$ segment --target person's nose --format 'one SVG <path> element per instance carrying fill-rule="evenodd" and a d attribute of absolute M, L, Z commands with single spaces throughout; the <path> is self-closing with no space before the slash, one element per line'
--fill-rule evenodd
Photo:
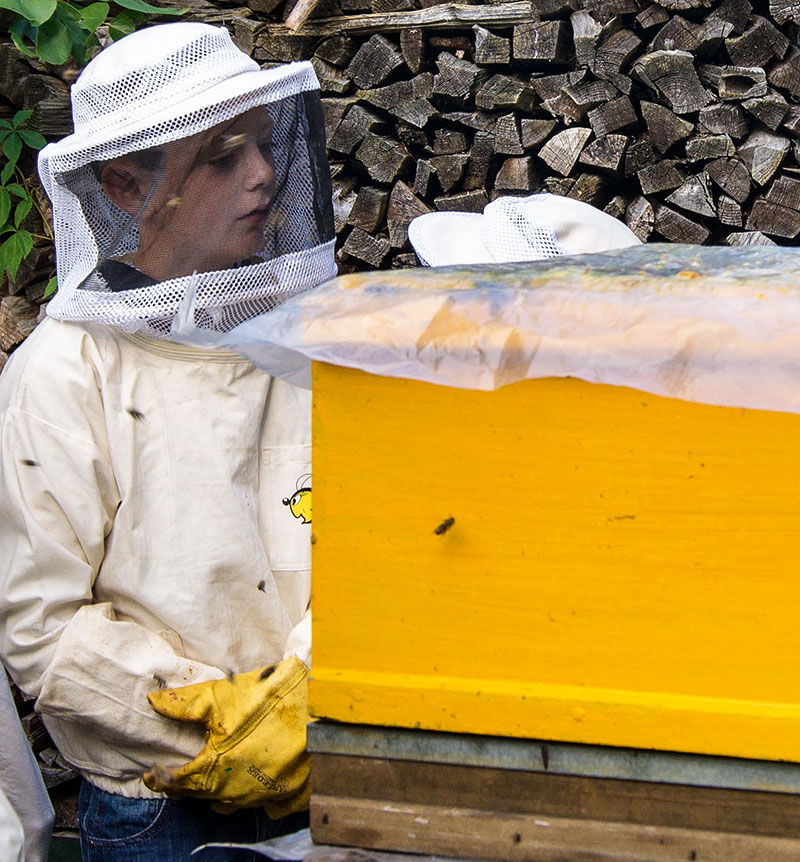
<path fill-rule="evenodd" d="M 274 167 L 271 154 L 262 152 L 262 148 L 251 142 L 247 148 L 246 171 L 246 181 L 248 188 L 255 188 L 262 185 L 272 185 L 274 178 Z"/>

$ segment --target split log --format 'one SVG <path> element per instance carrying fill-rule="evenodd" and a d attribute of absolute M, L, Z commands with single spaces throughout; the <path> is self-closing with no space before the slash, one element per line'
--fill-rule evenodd
<path fill-rule="evenodd" d="M 578 175 L 567 195 L 574 199 L 582 201 L 599 208 L 601 201 L 607 198 L 608 179 L 599 175 L 587 172 Z"/>
<path fill-rule="evenodd" d="M 588 129 L 577 127 L 562 131 L 547 141 L 538 153 L 541 159 L 555 171 L 566 177 L 570 174 L 592 132 Z"/>
<path fill-rule="evenodd" d="M 730 137 L 726 135 L 716 135 L 714 136 L 701 136 L 687 140 L 685 149 L 687 161 L 705 161 L 733 156 L 737 152 Z"/>
<path fill-rule="evenodd" d="M 798 5 L 797 0 L 770 0 L 769 5 L 769 11 L 772 18 L 780 25 L 790 21 L 794 23 L 800 23 L 800 5 Z"/>
<path fill-rule="evenodd" d="M 438 72 L 433 81 L 433 93 L 463 103 L 467 101 L 472 95 L 487 80 L 487 73 L 477 65 L 446 52 L 441 52 L 436 61 Z"/>
<path fill-rule="evenodd" d="M 473 29 L 475 33 L 475 51 L 474 58 L 476 63 L 482 65 L 507 64 L 511 56 L 511 44 L 509 39 L 497 35 L 479 25 L 474 25 Z"/>
<path fill-rule="evenodd" d="M 627 96 L 621 96 L 590 111 L 588 115 L 588 119 L 594 133 L 598 137 L 638 125 L 638 118 L 631 102 Z"/>
<path fill-rule="evenodd" d="M 694 176 L 689 178 L 671 194 L 666 198 L 667 202 L 675 205 L 681 209 L 703 216 L 715 218 L 717 214 L 715 209 L 709 176 L 704 171 Z"/>
<path fill-rule="evenodd" d="M 743 107 L 771 131 L 777 131 L 788 111 L 788 105 L 785 99 L 780 94 L 773 90 L 762 97 L 749 99 L 742 102 Z"/>
<path fill-rule="evenodd" d="M 644 196 L 638 196 L 632 200 L 626 211 L 625 221 L 627 225 L 636 236 L 643 242 L 647 242 L 653 232 L 655 221 L 655 216 L 652 204 Z"/>
<path fill-rule="evenodd" d="M 706 164 L 705 169 L 713 181 L 727 194 L 741 204 L 746 200 L 750 193 L 751 183 L 750 173 L 739 158 L 721 158 Z"/>
<path fill-rule="evenodd" d="M 29 74 L 24 80 L 22 87 L 22 108 L 33 112 L 27 123 L 27 127 L 49 137 L 62 137 L 72 133 L 73 129 L 69 89 L 63 81 L 51 75 Z"/>
<path fill-rule="evenodd" d="M 525 112 L 531 112 L 535 104 L 535 94 L 532 87 L 510 76 L 497 74 L 491 77 L 478 91 L 475 97 L 475 106 L 488 110 L 496 110 L 513 109 Z"/>
<path fill-rule="evenodd" d="M 436 110 L 426 97 L 432 96 L 433 84 L 433 76 L 428 72 L 408 81 L 402 81 L 379 88 L 368 90 L 358 90 L 356 94 L 359 98 L 390 113 L 394 116 L 417 128 L 424 128 L 430 118 L 436 114 Z"/>
<path fill-rule="evenodd" d="M 485 190 L 481 189 L 449 195 L 445 195 L 435 198 L 434 203 L 437 210 L 442 211 L 448 211 L 471 212 L 481 213 L 489 201 Z"/>
<path fill-rule="evenodd" d="M 572 58 L 572 45 L 568 25 L 565 21 L 544 21 L 540 22 L 520 24 L 514 27 L 513 36 L 513 55 L 515 60 L 524 60 L 548 64 L 565 65 L 569 64 Z"/>
<path fill-rule="evenodd" d="M 479 111 L 472 112 L 462 111 L 456 111 L 454 112 L 445 112 L 440 115 L 443 121 L 448 122 L 457 123 L 478 131 L 493 132 L 496 122 L 496 118 L 492 115 Z"/>
<path fill-rule="evenodd" d="M 492 134 L 480 131 L 475 134 L 469 156 L 469 160 L 462 181 L 462 188 L 466 191 L 474 191 L 486 188 L 488 175 L 494 151 L 494 138 Z"/>
<path fill-rule="evenodd" d="M 800 50 L 793 45 L 789 50 L 785 59 L 771 65 L 768 71 L 767 79 L 771 85 L 789 93 L 795 101 L 800 100 Z"/>
<path fill-rule="evenodd" d="M 369 186 L 362 186 L 358 193 L 351 211 L 347 219 L 347 223 L 369 233 L 376 231 L 384 222 L 388 204 L 389 194 L 388 190 Z"/>
<path fill-rule="evenodd" d="M 707 241 L 710 235 L 710 231 L 702 225 L 678 213 L 674 210 L 664 205 L 659 204 L 654 207 L 655 217 L 655 230 L 670 242 L 696 244 L 701 245 Z"/>
<path fill-rule="evenodd" d="M 524 157 L 509 158 L 504 161 L 495 179 L 495 188 L 500 190 L 521 191 L 530 191 L 537 183 L 537 177 L 533 157 L 523 156 Z"/>
<path fill-rule="evenodd" d="M 613 33 L 602 41 L 595 53 L 594 61 L 590 68 L 598 78 L 611 78 L 622 70 L 631 59 L 640 51 L 641 41 L 631 30 L 620 30 Z"/>
<path fill-rule="evenodd" d="M 578 70 L 574 72 L 551 75 L 536 75 L 532 76 L 530 84 L 538 97 L 543 102 L 557 97 L 566 86 L 574 86 L 580 83 L 585 79 L 587 74 L 585 70 Z"/>
<path fill-rule="evenodd" d="M 348 36 L 338 35 L 325 40 L 318 45 L 315 51 L 315 56 L 327 62 L 339 67 L 348 65 L 355 54 L 358 46 L 354 39 Z"/>
<path fill-rule="evenodd" d="M 604 212 L 611 216 L 620 220 L 623 220 L 629 203 L 623 195 L 615 195 L 603 209 Z"/>
<path fill-rule="evenodd" d="M 800 212 L 767 200 L 763 197 L 755 197 L 746 224 L 747 230 L 757 230 L 770 235 L 793 239 L 800 233 Z"/>
<path fill-rule="evenodd" d="M 769 21 L 761 16 L 755 15 L 752 19 L 752 23 L 742 35 L 729 38 L 725 40 L 726 49 L 732 63 L 737 66 L 752 67 L 759 67 L 764 66 L 773 58 L 783 59 L 790 45 L 789 39 Z"/>
<path fill-rule="evenodd" d="M 391 73 L 395 69 L 404 64 L 403 56 L 399 49 L 387 39 L 379 34 L 375 34 L 360 47 L 349 64 L 346 71 L 347 75 L 359 89 L 367 89 L 372 88 L 384 81 Z"/>
<path fill-rule="evenodd" d="M 591 143 L 584 149 L 579 158 L 579 163 L 590 167 L 594 167 L 613 172 L 618 172 L 621 168 L 629 140 L 627 136 L 619 134 L 610 134 L 601 137 Z"/>
<path fill-rule="evenodd" d="M 739 149 L 739 155 L 747 168 L 754 182 L 763 186 L 774 176 L 790 149 L 790 142 L 788 138 L 758 129 L 751 133 Z"/>
<path fill-rule="evenodd" d="M 418 159 L 416 165 L 416 170 L 413 188 L 414 193 L 422 197 L 428 197 L 441 193 L 441 186 L 439 185 L 435 170 L 432 164 L 426 159 Z"/>
<path fill-rule="evenodd" d="M 521 139 L 524 150 L 529 150 L 534 148 L 549 137 L 555 129 L 557 124 L 553 120 L 529 118 L 523 118 L 521 121 Z"/>
<path fill-rule="evenodd" d="M 376 269 L 380 267 L 391 248 L 389 240 L 384 237 L 374 237 L 368 233 L 358 228 L 353 228 L 342 247 L 344 253 L 366 263 L 372 268 Z"/>
<path fill-rule="evenodd" d="M 413 218 L 432 211 L 403 181 L 398 181 L 392 188 L 386 215 L 390 244 L 396 248 L 401 248 L 406 244 L 408 225 Z"/>
<path fill-rule="evenodd" d="M 766 95 L 768 90 L 765 69 L 753 67 L 723 66 L 720 71 L 718 90 L 720 99 L 742 101 Z"/>
<path fill-rule="evenodd" d="M 716 18 L 731 23 L 736 33 L 743 33 L 751 19 L 753 8 L 749 0 L 724 0 L 711 12 L 710 17 Z"/>
<path fill-rule="evenodd" d="M 341 71 L 338 67 L 316 56 L 310 60 L 320 84 L 320 89 L 322 93 L 333 93 L 338 95 L 342 95 L 348 92 L 352 86 L 352 82 L 350 78 Z"/>
<path fill-rule="evenodd" d="M 573 48 L 577 67 L 591 69 L 595 61 L 596 51 L 602 32 L 602 27 L 588 11 L 583 8 L 572 13 L 570 19 L 573 36 Z"/>
<path fill-rule="evenodd" d="M 694 130 L 694 124 L 679 117 L 666 107 L 651 102 L 643 101 L 639 104 L 642 116 L 647 126 L 649 138 L 654 148 L 659 152 L 663 154 L 676 143 L 689 137 Z"/>
<path fill-rule="evenodd" d="M 400 36 L 400 47 L 401 53 L 405 62 L 412 74 L 417 74 L 421 71 L 424 60 L 425 50 L 425 44 L 423 31 L 417 28 L 401 29 Z"/>
<path fill-rule="evenodd" d="M 653 164 L 657 161 L 657 157 L 649 140 L 644 139 L 636 141 L 629 146 L 626 152 L 624 166 L 624 172 L 626 176 L 631 176 L 638 173 L 645 166 Z"/>
<path fill-rule="evenodd" d="M 721 194 L 717 203 L 717 217 L 722 224 L 731 226 L 740 227 L 743 225 L 742 211 L 739 203 L 727 195 Z"/>
<path fill-rule="evenodd" d="M 664 50 L 682 50 L 696 55 L 699 44 L 696 34 L 696 28 L 685 19 L 676 14 L 660 29 L 647 48 L 649 52 Z"/>
<path fill-rule="evenodd" d="M 660 5 L 654 3 L 644 8 L 637 14 L 635 19 L 636 23 L 642 32 L 648 36 L 652 32 L 666 24 L 670 19 L 669 13 Z"/>
<path fill-rule="evenodd" d="M 692 55 L 681 51 L 656 51 L 643 56 L 633 64 L 632 75 L 664 98 L 671 109 L 677 114 L 691 113 L 700 110 L 712 100 L 701 84 L 694 66 Z"/>
<path fill-rule="evenodd" d="M 359 146 L 367 133 L 376 133 L 382 131 L 386 124 L 375 114 L 360 105 L 356 104 L 349 109 L 328 141 L 328 147 L 338 153 L 351 154 Z"/>
<path fill-rule="evenodd" d="M 637 172 L 637 176 L 643 194 L 648 195 L 676 188 L 684 182 L 685 178 L 680 163 L 674 160 L 664 160 L 646 166 Z"/>
<path fill-rule="evenodd" d="M 413 160 L 407 148 L 391 138 L 367 132 L 355 155 L 356 160 L 360 162 L 373 180 L 383 183 L 392 183 L 397 179 L 408 174 L 413 165 Z"/>
<path fill-rule="evenodd" d="M 17 346 L 32 332 L 36 325 L 39 311 L 38 307 L 30 302 L 23 296 L 6 296 L 0 302 L 0 352 L 9 353 Z"/>
<path fill-rule="evenodd" d="M 453 189 L 460 181 L 462 177 L 469 158 L 469 154 L 463 153 L 461 154 L 434 156 L 428 160 L 435 171 L 440 183 L 443 192 L 446 193 Z"/>
<path fill-rule="evenodd" d="M 729 234 L 724 241 L 731 246 L 774 246 L 777 244 L 759 231 L 752 231 L 750 232 L 737 232 Z"/>
<path fill-rule="evenodd" d="M 699 111 L 699 123 L 710 132 L 716 134 L 726 134 L 733 138 L 739 139 L 748 133 L 750 126 L 744 111 L 738 104 L 728 102 L 709 105 Z M 797 116 L 800 120 L 800 111 Z"/>
<path fill-rule="evenodd" d="M 511 113 L 498 118 L 495 128 L 494 141 L 495 141 L 494 148 L 497 153 L 509 155 L 521 155 L 525 152 L 522 143 L 518 119 L 515 114 Z"/>
<path fill-rule="evenodd" d="M 468 143 L 466 135 L 464 133 L 448 128 L 444 128 L 435 130 L 433 149 L 434 154 L 443 155 L 462 153 L 468 149 Z"/>
<path fill-rule="evenodd" d="M 562 96 L 571 102 L 575 109 L 574 118 L 579 121 L 584 119 L 589 111 L 599 106 L 608 104 L 619 95 L 619 91 L 608 81 L 595 80 L 583 82 L 576 84 L 568 84 L 562 88 Z"/>
<path fill-rule="evenodd" d="M 698 57 L 709 58 L 718 54 L 724 45 L 724 40 L 730 36 L 734 31 L 733 25 L 728 22 L 709 18 L 694 28 L 694 34 L 697 44 L 694 54 Z"/>

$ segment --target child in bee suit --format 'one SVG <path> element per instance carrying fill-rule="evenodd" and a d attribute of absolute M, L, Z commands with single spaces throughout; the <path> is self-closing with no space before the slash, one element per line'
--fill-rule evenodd
<path fill-rule="evenodd" d="M 84 775 L 79 805 L 83 857 L 89 860 L 184 860 L 196 845 L 210 841 L 256 841 L 274 834 L 274 820 L 307 808 L 306 680 L 310 649 L 310 526 L 283 503 L 310 472 L 309 395 L 263 373 L 236 353 L 181 345 L 174 337 L 173 321 L 191 293 L 195 327 L 220 332 L 334 276 L 332 207 L 318 85 L 309 63 L 263 69 L 235 47 L 224 28 L 182 22 L 147 28 L 112 44 L 91 61 L 71 90 L 75 133 L 42 150 L 39 171 L 53 206 L 59 290 L 40 326 L 12 356 L 0 380 L 0 653 L 16 683 L 31 696 L 64 757 Z"/>

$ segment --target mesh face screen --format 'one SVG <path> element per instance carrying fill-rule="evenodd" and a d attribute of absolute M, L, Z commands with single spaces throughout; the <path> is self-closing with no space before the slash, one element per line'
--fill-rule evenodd
<path fill-rule="evenodd" d="M 47 310 L 52 316 L 75 321 L 96 321 L 168 339 L 174 316 L 190 284 L 195 291 L 195 325 L 224 331 L 335 275 L 331 191 L 318 91 L 306 89 L 304 78 L 299 85 L 283 80 L 283 95 L 274 89 L 244 96 L 214 107 L 169 121 L 169 133 L 164 140 L 163 123 L 132 136 L 45 162 L 51 173 L 45 182 L 53 200 L 59 291 Z"/>

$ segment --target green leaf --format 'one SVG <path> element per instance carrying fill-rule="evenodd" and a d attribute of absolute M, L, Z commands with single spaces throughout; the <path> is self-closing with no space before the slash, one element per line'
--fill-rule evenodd
<path fill-rule="evenodd" d="M 57 292 L 57 280 L 56 276 L 52 276 L 49 280 L 43 294 L 43 299 L 47 299 Z"/>
<path fill-rule="evenodd" d="M 3 168 L 0 174 L 0 183 L 4 185 L 13 174 L 14 173 L 15 165 L 12 163 L 8 162 Z"/>
<path fill-rule="evenodd" d="M 20 201 L 17 205 L 14 216 L 14 225 L 17 229 L 31 210 L 33 203 L 29 197 Z"/>
<path fill-rule="evenodd" d="M 81 10 L 80 15 L 81 26 L 86 30 L 93 33 L 99 27 L 104 23 L 109 11 L 109 4 L 104 2 L 95 2 Z"/>
<path fill-rule="evenodd" d="M 15 278 L 18 269 L 21 262 L 30 252 L 33 246 L 32 238 L 29 231 L 19 230 L 10 235 L 10 236 L 0 247 L 0 263 L 3 269 L 7 270 L 11 279 Z"/>
<path fill-rule="evenodd" d="M 21 17 L 9 28 L 9 33 L 17 49 L 26 56 L 32 58 L 36 57 L 36 53 L 32 48 L 25 44 L 25 38 L 29 39 L 31 43 L 35 43 L 37 32 L 37 28 L 31 26 L 29 22 Z"/>
<path fill-rule="evenodd" d="M 24 143 L 26 145 L 32 149 L 37 150 L 42 149 L 46 144 L 46 139 L 40 133 L 30 130 L 24 129 L 20 129 L 17 133 Z"/>
<path fill-rule="evenodd" d="M 11 210 L 11 195 L 4 189 L 0 188 L 0 225 L 5 225 Z"/>
<path fill-rule="evenodd" d="M 153 5 L 142 0 L 114 0 L 115 4 L 126 9 L 138 12 L 161 15 L 172 15 L 179 16 L 184 14 L 188 10 L 184 9 L 176 9 L 168 7 L 162 7 Z"/>
<path fill-rule="evenodd" d="M 4 8 L 9 9 L 26 19 L 33 26 L 38 27 L 52 16 L 56 8 L 56 0 L 0 0 L 0 8 Z"/>
<path fill-rule="evenodd" d="M 10 133 L 3 142 L 2 147 L 3 153 L 8 161 L 7 167 L 13 168 L 16 164 L 22 149 L 22 139 L 15 133 Z M 3 172 L 5 173 L 5 168 Z"/>
<path fill-rule="evenodd" d="M 23 198 L 27 198 L 28 194 L 24 188 L 24 187 L 17 183 L 10 183 L 3 186 L 2 188 L 18 197 Z"/>
<path fill-rule="evenodd" d="M 33 113 L 33 111 L 29 109 L 25 110 L 20 110 L 15 113 L 12 119 L 13 128 L 16 129 L 29 120 Z"/>
<path fill-rule="evenodd" d="M 66 62 L 72 52 L 72 43 L 67 30 L 59 20 L 49 20 L 39 27 L 36 43 L 36 51 L 40 59 L 53 65 L 60 65 Z"/>
<path fill-rule="evenodd" d="M 108 25 L 110 38 L 115 41 L 134 31 L 136 23 L 141 19 L 141 15 L 129 11 L 125 11 L 116 16 Z"/>
<path fill-rule="evenodd" d="M 53 20 L 58 20 L 65 30 L 69 38 L 72 56 L 80 63 L 84 63 L 87 41 L 93 37 L 91 33 L 84 29 L 81 23 L 79 11 L 65 3 L 59 1 L 59 7 Z"/>

